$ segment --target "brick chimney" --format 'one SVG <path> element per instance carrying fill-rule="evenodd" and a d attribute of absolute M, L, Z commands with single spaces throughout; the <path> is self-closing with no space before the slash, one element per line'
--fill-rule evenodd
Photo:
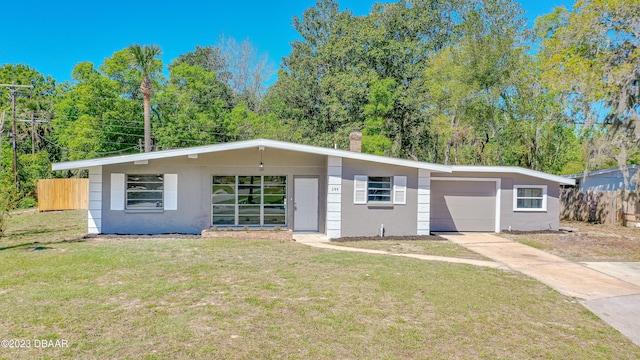
<path fill-rule="evenodd" d="M 350 139 L 350 151 L 357 152 L 361 152 L 362 138 L 362 133 L 358 131 L 353 131 L 355 132 L 350 133 L 349 137 Z"/>

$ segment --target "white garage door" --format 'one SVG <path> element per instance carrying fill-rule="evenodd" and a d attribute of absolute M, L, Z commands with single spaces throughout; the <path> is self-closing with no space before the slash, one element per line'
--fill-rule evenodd
<path fill-rule="evenodd" d="M 492 181 L 463 181 L 437 180 L 431 179 L 431 231 L 474 231 L 495 232 L 496 183 Z"/>

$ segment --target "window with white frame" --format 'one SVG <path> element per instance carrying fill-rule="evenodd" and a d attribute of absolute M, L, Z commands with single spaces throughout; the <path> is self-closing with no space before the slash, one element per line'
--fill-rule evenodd
<path fill-rule="evenodd" d="M 513 193 L 514 211 L 547 211 L 547 185 L 514 185 Z"/>
<path fill-rule="evenodd" d="M 378 176 L 354 175 L 354 204 L 406 204 L 406 176 Z"/>
<path fill-rule="evenodd" d="M 178 174 L 133 174 L 111 173 L 110 180 L 110 210 L 129 210 L 134 212 L 139 210 L 146 211 L 154 211 L 178 210 Z"/>
<path fill-rule="evenodd" d="M 391 177 L 373 177 L 369 176 L 367 184 L 367 202 L 391 202 Z"/>
<path fill-rule="evenodd" d="M 164 174 L 146 174 L 142 175 L 126 174 L 126 209 L 140 210 L 157 209 L 164 209 Z"/>

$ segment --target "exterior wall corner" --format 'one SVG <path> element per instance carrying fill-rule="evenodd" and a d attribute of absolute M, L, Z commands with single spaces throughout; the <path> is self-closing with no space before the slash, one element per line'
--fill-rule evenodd
<path fill-rule="evenodd" d="M 327 159 L 327 192 L 326 235 L 328 239 L 340 238 L 342 234 L 342 206 L 341 202 L 342 194 L 342 158 L 333 156 L 329 156 Z"/>
<path fill-rule="evenodd" d="M 88 234 L 100 234 L 102 230 L 102 188 L 103 184 L 102 175 L 102 166 L 89 167 L 89 192 L 88 215 Z"/>
<path fill-rule="evenodd" d="M 431 175 L 430 171 L 423 169 L 418 169 L 418 183 L 417 216 L 417 235 L 430 235 L 430 176 Z"/>

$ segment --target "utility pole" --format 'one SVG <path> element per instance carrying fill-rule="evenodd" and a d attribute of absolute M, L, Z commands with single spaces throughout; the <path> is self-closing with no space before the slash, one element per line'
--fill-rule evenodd
<path fill-rule="evenodd" d="M 2 86 L 9 88 L 10 92 L 12 107 L 12 126 L 13 148 L 13 160 L 14 182 L 17 190 L 19 190 L 18 174 L 17 163 L 17 139 L 16 116 L 16 94 L 18 89 L 23 88 L 33 88 L 33 86 L 29 85 L 4 84 L 0 84 Z"/>

